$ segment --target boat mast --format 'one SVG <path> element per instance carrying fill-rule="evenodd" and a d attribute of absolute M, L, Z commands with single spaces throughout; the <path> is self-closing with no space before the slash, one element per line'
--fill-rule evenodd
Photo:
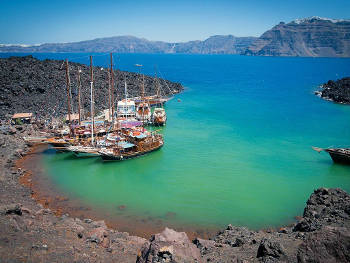
<path fill-rule="evenodd" d="M 79 127 L 81 124 L 81 79 L 80 77 L 81 69 L 82 68 L 78 67 L 78 73 L 77 77 L 78 85 L 78 109 L 79 123 Z"/>
<path fill-rule="evenodd" d="M 157 69 L 155 64 L 155 80 L 157 88 L 156 91 L 156 97 L 159 98 L 160 96 L 160 85 L 157 75 Z"/>
<path fill-rule="evenodd" d="M 94 143 L 94 99 L 93 82 L 93 71 L 92 60 L 92 56 L 90 56 L 90 76 L 91 80 L 90 84 L 91 102 L 91 119 L 92 123 L 91 126 L 91 140 L 92 146 Z"/>
<path fill-rule="evenodd" d="M 114 82 L 113 65 L 113 56 L 111 52 L 110 55 L 110 76 L 111 82 L 110 80 L 111 86 L 111 94 L 112 110 L 112 116 L 114 119 Z"/>
<path fill-rule="evenodd" d="M 69 134 L 72 135 L 71 133 L 72 133 L 71 116 L 71 103 L 70 98 L 71 100 L 70 93 L 70 83 L 69 70 L 68 59 L 66 59 L 66 77 L 67 95 L 67 106 L 68 110 L 69 126 L 69 130 L 70 128 Z"/>
<path fill-rule="evenodd" d="M 127 87 L 126 78 L 124 75 L 124 81 L 125 95 L 125 102 L 127 102 Z"/>
<path fill-rule="evenodd" d="M 108 95 L 109 101 L 109 113 L 108 111 L 109 120 L 111 120 L 111 77 L 109 69 L 108 71 L 108 82 L 109 80 L 108 87 L 108 91 L 109 97 Z"/>

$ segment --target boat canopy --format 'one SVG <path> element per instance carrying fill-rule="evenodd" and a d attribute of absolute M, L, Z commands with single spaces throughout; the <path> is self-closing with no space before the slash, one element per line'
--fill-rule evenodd
<path fill-rule="evenodd" d="M 121 122 L 121 127 L 124 128 L 131 128 L 139 126 L 142 126 L 142 122 L 138 121 L 126 121 L 128 120 Z"/>
<path fill-rule="evenodd" d="M 130 148 L 135 146 L 135 145 L 129 142 L 125 141 L 121 141 L 120 143 L 119 141 L 117 145 L 125 149 Z"/>

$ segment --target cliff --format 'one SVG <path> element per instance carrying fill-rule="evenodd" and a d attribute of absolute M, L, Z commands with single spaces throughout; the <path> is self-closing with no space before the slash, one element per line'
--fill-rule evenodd
<path fill-rule="evenodd" d="M 291 56 L 314 57 L 350 57 L 350 20 L 338 20 L 316 17 L 310 17 L 312 18 L 298 19 L 286 24 L 282 22 L 266 32 L 241 54 L 247 55 L 268 56 Z"/>

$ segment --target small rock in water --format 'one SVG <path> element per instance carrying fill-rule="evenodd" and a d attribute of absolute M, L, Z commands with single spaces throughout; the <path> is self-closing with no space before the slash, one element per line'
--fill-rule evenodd
<path fill-rule="evenodd" d="M 118 210 L 122 211 L 126 209 L 126 205 L 119 205 L 118 208 Z"/>

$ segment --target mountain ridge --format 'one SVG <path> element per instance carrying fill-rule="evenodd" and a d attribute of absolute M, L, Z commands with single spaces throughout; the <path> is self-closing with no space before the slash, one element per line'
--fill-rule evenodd
<path fill-rule="evenodd" d="M 145 38 L 139 38 L 134 36 L 126 35 L 124 36 L 118 36 L 103 38 L 96 38 L 91 40 L 87 40 L 75 42 L 63 43 L 48 43 L 32 45 L 18 44 L 0 44 L 0 52 L 106 52 L 129 53 L 162 53 L 213 54 L 240 54 L 258 38 L 254 37 L 236 37 L 232 35 L 215 35 L 203 40 L 197 40 L 185 42 L 176 42 L 152 41 Z"/>

